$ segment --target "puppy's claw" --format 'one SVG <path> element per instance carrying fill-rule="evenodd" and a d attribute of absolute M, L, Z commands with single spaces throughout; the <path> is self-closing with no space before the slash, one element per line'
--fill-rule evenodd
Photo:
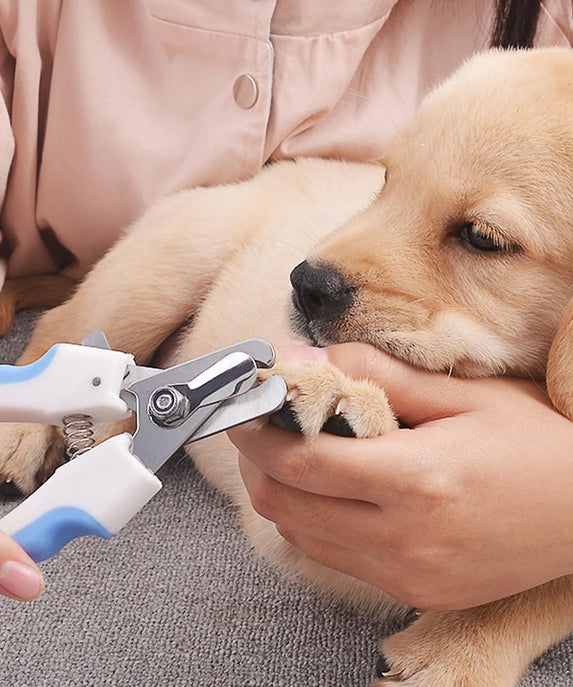
<path fill-rule="evenodd" d="M 4 500 L 13 500 L 17 499 L 22 498 L 24 494 L 16 484 L 15 482 L 10 479 L 6 479 L 6 480 L 0 483 L 0 497 Z"/>
<path fill-rule="evenodd" d="M 403 671 L 392 671 L 392 667 L 384 655 L 380 655 L 377 661 L 376 666 L 376 676 L 379 678 L 384 678 L 377 683 L 382 684 L 388 680 L 397 678 L 399 680 L 402 675 L 403 675 Z"/>
<path fill-rule="evenodd" d="M 299 396 L 300 395 L 298 390 L 293 388 L 289 389 L 288 389 L 285 401 L 289 403 L 296 401 Z"/>
<path fill-rule="evenodd" d="M 377 677 L 385 677 L 391 669 L 391 667 L 386 658 L 382 653 L 378 658 L 376 663 L 375 672 Z"/>

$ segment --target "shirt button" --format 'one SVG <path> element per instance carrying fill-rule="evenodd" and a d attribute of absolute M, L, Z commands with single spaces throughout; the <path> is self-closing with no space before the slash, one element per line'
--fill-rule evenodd
<path fill-rule="evenodd" d="M 234 99 L 239 106 L 244 109 L 249 109 L 254 106 L 258 98 L 258 86 L 256 80 L 251 75 L 243 74 L 237 78 L 234 84 L 233 91 Z"/>

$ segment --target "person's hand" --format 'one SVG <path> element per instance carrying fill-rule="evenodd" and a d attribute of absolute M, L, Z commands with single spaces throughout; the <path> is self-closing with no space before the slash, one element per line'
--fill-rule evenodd
<path fill-rule="evenodd" d="M 255 510 L 275 523 L 282 536 L 321 563 L 371 583 L 411 606 L 447 610 L 477 605 L 519 592 L 573 571 L 573 423 L 553 410 L 540 386 L 513 379 L 464 380 L 417 370 L 363 344 L 345 344 L 325 349 L 328 359 L 353 378 L 369 378 L 384 387 L 397 415 L 412 429 L 400 429 L 375 439 L 351 439 L 324 434 L 311 441 L 272 426 L 250 423 L 228 433 L 240 452 L 241 472 Z M 283 352 L 282 359 L 322 357 L 314 348 Z"/>
<path fill-rule="evenodd" d="M 44 584 L 41 572 L 29 557 L 7 534 L 0 530 L 0 594 L 19 600 L 26 601 L 35 599 L 43 592 Z"/>

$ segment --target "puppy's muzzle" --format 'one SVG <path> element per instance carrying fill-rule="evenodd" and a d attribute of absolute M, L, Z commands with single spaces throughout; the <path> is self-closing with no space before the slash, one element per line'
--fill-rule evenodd
<path fill-rule="evenodd" d="M 314 266 L 305 261 L 291 271 L 290 279 L 294 290 L 293 295 L 293 303 L 298 312 L 308 324 L 325 325 L 333 325 L 344 315 L 349 308 L 354 298 L 355 288 L 346 281 L 343 275 L 334 268 L 327 265 L 318 265 Z"/>

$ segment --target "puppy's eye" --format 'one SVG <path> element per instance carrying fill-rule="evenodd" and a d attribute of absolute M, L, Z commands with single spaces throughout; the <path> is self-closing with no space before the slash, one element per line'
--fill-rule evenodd
<path fill-rule="evenodd" d="M 516 247 L 510 243 L 497 232 L 486 225 L 475 222 L 468 222 L 462 226 L 459 231 L 459 235 L 465 245 L 474 250 L 482 252 L 512 252 Z"/>

